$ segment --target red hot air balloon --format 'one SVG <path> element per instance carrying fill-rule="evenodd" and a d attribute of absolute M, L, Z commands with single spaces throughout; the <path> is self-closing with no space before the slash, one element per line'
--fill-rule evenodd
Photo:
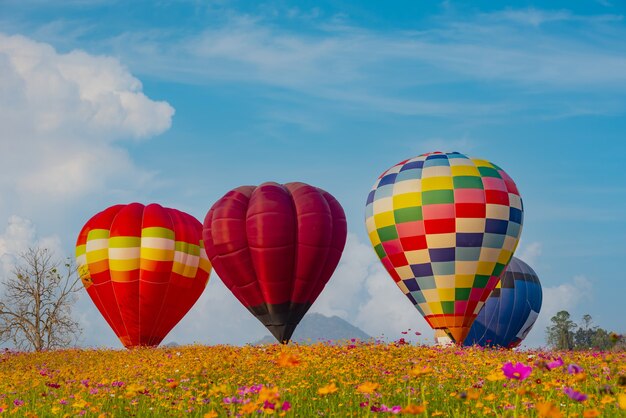
<path fill-rule="evenodd" d="M 264 324 L 279 342 L 288 342 L 301 319 L 322 291 L 338 264 L 346 241 L 347 228 L 345 215 L 341 206 L 333 196 L 324 190 L 302 183 L 288 183 L 283 185 L 270 182 L 257 186 L 242 186 L 230 191 L 214 204 L 207 214 L 204 223 L 203 235 L 206 252 L 215 270 L 225 284 L 243 305 Z"/>
<path fill-rule="evenodd" d="M 77 263 L 80 276 L 87 291 L 94 303 L 125 347 L 157 346 L 194 304 L 206 286 L 212 268 L 206 256 L 201 238 L 202 224 L 190 215 L 175 209 L 164 208 L 156 204 L 144 205 L 137 203 L 113 206 L 93 216 L 82 229 L 77 239 L 76 250 Z"/>

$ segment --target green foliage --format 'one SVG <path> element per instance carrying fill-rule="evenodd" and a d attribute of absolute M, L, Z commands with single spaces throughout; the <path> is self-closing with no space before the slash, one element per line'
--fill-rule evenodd
<path fill-rule="evenodd" d="M 574 349 L 574 331 L 577 326 L 570 318 L 570 314 L 566 311 L 559 311 L 556 315 L 551 318 L 552 325 L 547 327 L 547 344 L 554 349 L 563 350 L 570 350 Z"/>
<path fill-rule="evenodd" d="M 614 348 L 619 339 L 617 340 L 611 335 L 612 333 L 593 324 L 593 318 L 588 314 L 584 315 L 580 324 L 575 324 L 570 318 L 570 314 L 566 311 L 561 311 L 551 318 L 552 325 L 547 328 L 547 342 L 549 346 L 555 349 L 566 350 L 608 350 Z"/>

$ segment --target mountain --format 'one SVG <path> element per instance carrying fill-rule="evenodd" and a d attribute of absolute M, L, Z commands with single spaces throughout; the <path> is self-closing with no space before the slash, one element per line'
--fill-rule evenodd
<path fill-rule="evenodd" d="M 306 344 L 332 340 L 337 341 L 354 339 L 367 340 L 372 338 L 360 329 L 352 325 L 338 316 L 328 317 L 318 313 L 311 313 L 304 316 L 294 333 L 291 341 L 301 344 Z M 274 337 L 268 335 L 254 344 L 272 344 L 277 342 Z"/>

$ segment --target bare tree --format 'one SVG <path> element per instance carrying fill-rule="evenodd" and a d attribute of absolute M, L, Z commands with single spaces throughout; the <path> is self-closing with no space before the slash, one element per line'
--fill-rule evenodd
<path fill-rule="evenodd" d="M 78 322 L 72 318 L 71 309 L 77 298 L 76 292 L 80 289 L 80 280 L 77 275 L 75 265 L 69 260 L 63 264 L 53 256 L 49 250 L 42 248 L 30 248 L 18 256 L 18 261 L 11 275 L 3 280 L 4 290 L 0 304 L 0 342 L 11 342 L 20 350 L 40 350 L 66 347 L 75 342 L 82 331 Z"/>

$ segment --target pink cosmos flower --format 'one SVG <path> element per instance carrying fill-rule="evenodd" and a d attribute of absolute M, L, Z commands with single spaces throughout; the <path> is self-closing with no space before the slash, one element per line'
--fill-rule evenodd
<path fill-rule="evenodd" d="M 567 369 L 569 374 L 577 374 L 582 372 L 583 370 L 581 367 L 576 364 L 570 364 Z"/>
<path fill-rule="evenodd" d="M 510 362 L 503 365 L 502 370 L 505 376 L 510 379 L 523 380 L 529 377 L 532 371 L 532 367 L 522 364 L 524 363 L 518 362 L 515 366 Z"/>
<path fill-rule="evenodd" d="M 560 367 L 564 365 L 564 363 L 561 357 L 558 358 L 558 359 L 547 364 L 547 368 L 550 370 Z"/>
<path fill-rule="evenodd" d="M 284 411 L 289 411 L 291 409 L 291 405 L 289 401 L 284 401 L 281 407 L 281 410 Z"/>

